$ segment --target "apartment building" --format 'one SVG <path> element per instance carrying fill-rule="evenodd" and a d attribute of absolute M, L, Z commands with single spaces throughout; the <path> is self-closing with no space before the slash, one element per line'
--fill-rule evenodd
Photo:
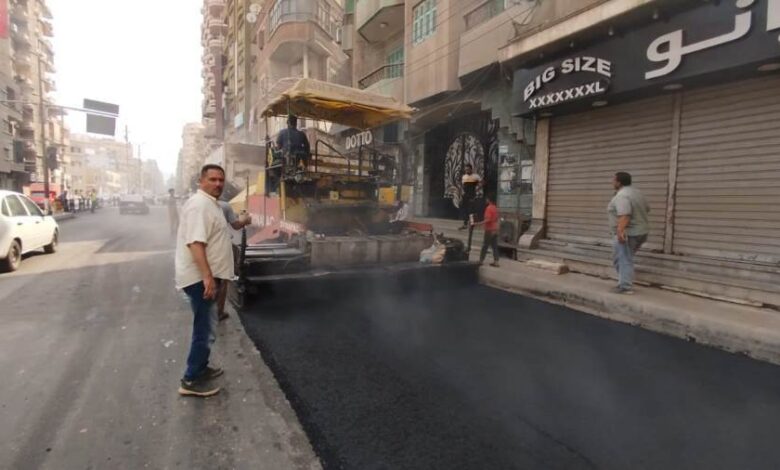
<path fill-rule="evenodd" d="M 45 153 L 43 138 L 49 143 L 54 143 L 60 150 L 57 157 L 61 159 L 63 146 L 66 142 L 64 125 L 56 112 L 44 110 L 44 116 L 40 116 L 39 97 L 43 96 L 44 102 L 50 103 L 49 94 L 55 90 L 55 82 L 53 76 L 56 71 L 54 64 L 54 54 L 51 42 L 53 35 L 52 14 L 45 0 L 10 0 L 9 13 L 11 25 L 11 54 L 14 78 L 17 86 L 21 109 L 22 117 L 17 134 L 17 149 L 21 152 L 26 171 L 30 173 L 29 181 L 43 181 L 43 160 Z M 53 183 L 56 175 L 50 174 Z"/>
<path fill-rule="evenodd" d="M 24 159 L 21 149 L 15 150 L 21 143 L 16 140 L 22 119 L 22 107 L 21 103 L 7 102 L 19 99 L 19 89 L 14 78 L 14 71 L 12 63 L 12 51 L 11 38 L 0 38 L 0 100 L 4 101 L 0 106 L 0 189 L 6 189 L 22 191 L 22 186 L 27 183 L 27 174 L 25 170 Z"/>
<path fill-rule="evenodd" d="M 202 122 L 204 126 L 204 137 L 208 148 L 214 148 L 221 144 L 224 136 L 223 86 L 222 82 L 223 70 L 223 51 L 227 26 L 224 20 L 225 0 L 203 0 L 203 5 L 201 10 L 203 18 L 202 25 L 202 73 L 203 82 L 202 95 Z"/>
<path fill-rule="evenodd" d="M 228 181 L 242 177 L 244 171 L 262 168 L 265 152 L 266 127 L 258 115 L 268 103 L 300 78 L 307 77 L 348 85 L 352 83 L 351 59 L 341 46 L 344 16 L 344 9 L 339 2 L 332 0 L 225 0 L 205 2 L 203 10 L 204 78 L 204 121 L 207 137 L 214 135 L 215 142 L 225 143 L 221 148 L 210 148 L 207 161 L 226 167 Z M 271 119 L 267 134 L 274 136 L 284 125 L 284 119 Z M 316 133 L 321 126 L 306 121 L 299 123 L 311 133 Z M 215 86 L 211 81 L 213 76 L 217 82 Z M 221 11 L 221 22 L 216 18 Z"/>
<path fill-rule="evenodd" d="M 597 0 L 424 0 L 404 3 L 404 96 L 406 103 L 418 110 L 409 126 L 408 138 L 414 167 L 415 196 L 413 206 L 418 215 L 442 218 L 455 218 L 459 216 L 462 197 L 461 175 L 466 164 L 470 164 L 485 182 L 484 190 L 495 194 L 506 226 L 505 239 L 515 239 L 531 219 L 535 133 L 534 121 L 513 116 L 510 105 L 512 98 L 512 77 L 500 62 L 500 50 L 519 36 L 604 1 Z"/>
<path fill-rule="evenodd" d="M 109 138 L 103 138 L 85 134 L 74 134 L 70 136 L 64 158 L 69 162 L 66 186 L 71 194 L 86 194 L 94 190 L 101 197 L 111 197 L 123 194 L 136 193 L 140 192 L 141 170 L 141 164 L 134 154 L 132 145 Z"/>
<path fill-rule="evenodd" d="M 177 185 L 176 190 L 178 194 L 186 194 L 194 190 L 197 186 L 197 179 L 201 168 L 206 158 L 205 137 L 205 126 L 201 123 L 188 123 L 183 126 L 182 135 L 182 148 L 180 149 L 177 167 Z"/>

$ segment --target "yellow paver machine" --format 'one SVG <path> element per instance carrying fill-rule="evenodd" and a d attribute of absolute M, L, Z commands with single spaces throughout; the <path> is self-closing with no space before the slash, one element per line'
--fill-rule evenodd
<path fill-rule="evenodd" d="M 266 159 L 255 186 L 247 188 L 239 198 L 244 198 L 253 223 L 244 233 L 238 255 L 239 289 L 251 295 L 260 284 L 278 285 L 287 281 L 308 283 L 326 279 L 373 279 L 383 282 L 388 279 L 408 278 L 411 283 L 443 275 L 442 271 L 461 271 L 476 276 L 475 265 L 467 262 L 464 249 L 448 249 L 440 263 L 420 263 L 420 253 L 436 242 L 432 226 L 405 220 L 392 220 L 402 194 L 395 159 L 364 146 L 348 155 L 340 151 L 325 132 L 310 147 L 310 155 L 294 155 L 282 148 L 275 148 L 270 138 L 266 143 Z M 413 110 L 390 97 L 312 79 L 301 79 L 267 105 L 262 114 L 268 131 L 269 118 L 291 116 L 317 123 L 335 124 L 360 130 L 373 129 L 398 120 L 409 119 Z"/>

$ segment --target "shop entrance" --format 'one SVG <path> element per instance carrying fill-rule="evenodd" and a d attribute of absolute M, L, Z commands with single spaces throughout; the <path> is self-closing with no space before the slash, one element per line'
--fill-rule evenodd
<path fill-rule="evenodd" d="M 463 192 L 461 179 L 465 166 L 468 162 L 485 182 L 485 189 L 495 191 L 497 183 L 498 163 L 498 121 L 491 119 L 490 113 L 482 112 L 457 118 L 435 128 L 426 134 L 425 145 L 425 170 L 430 183 L 429 214 L 433 217 L 439 218 L 458 219 Z"/>

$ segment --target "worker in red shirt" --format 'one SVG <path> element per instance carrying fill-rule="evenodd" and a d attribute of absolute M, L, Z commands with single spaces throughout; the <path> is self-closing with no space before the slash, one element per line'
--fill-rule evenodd
<path fill-rule="evenodd" d="M 480 256 L 480 263 L 483 263 L 486 257 L 488 248 L 492 248 L 494 262 L 490 265 L 494 267 L 499 267 L 498 258 L 498 236 L 499 218 L 497 206 L 495 204 L 495 198 L 491 195 L 486 195 L 485 199 L 487 203 L 484 213 L 484 217 L 482 222 L 473 223 L 473 225 L 484 225 L 484 238 Z"/>

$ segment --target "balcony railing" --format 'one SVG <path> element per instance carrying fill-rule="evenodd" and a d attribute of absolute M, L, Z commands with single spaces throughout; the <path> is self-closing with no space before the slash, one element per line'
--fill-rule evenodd
<path fill-rule="evenodd" d="M 332 14 L 335 9 L 327 2 L 323 0 L 318 1 L 306 0 L 278 0 L 273 7 L 269 15 L 269 34 L 272 35 L 281 24 L 289 22 L 302 22 L 311 21 L 317 23 L 330 37 L 335 39 L 340 25 L 340 19 Z"/>
<path fill-rule="evenodd" d="M 360 89 L 365 89 L 383 80 L 402 77 L 404 73 L 404 63 L 397 63 L 393 64 L 388 64 L 381 67 L 372 72 L 361 79 L 358 82 Z"/>
<path fill-rule="evenodd" d="M 507 5 L 505 4 L 512 2 L 512 0 L 487 0 L 475 9 L 467 13 L 464 17 L 467 31 L 476 26 L 505 11 Z"/>

